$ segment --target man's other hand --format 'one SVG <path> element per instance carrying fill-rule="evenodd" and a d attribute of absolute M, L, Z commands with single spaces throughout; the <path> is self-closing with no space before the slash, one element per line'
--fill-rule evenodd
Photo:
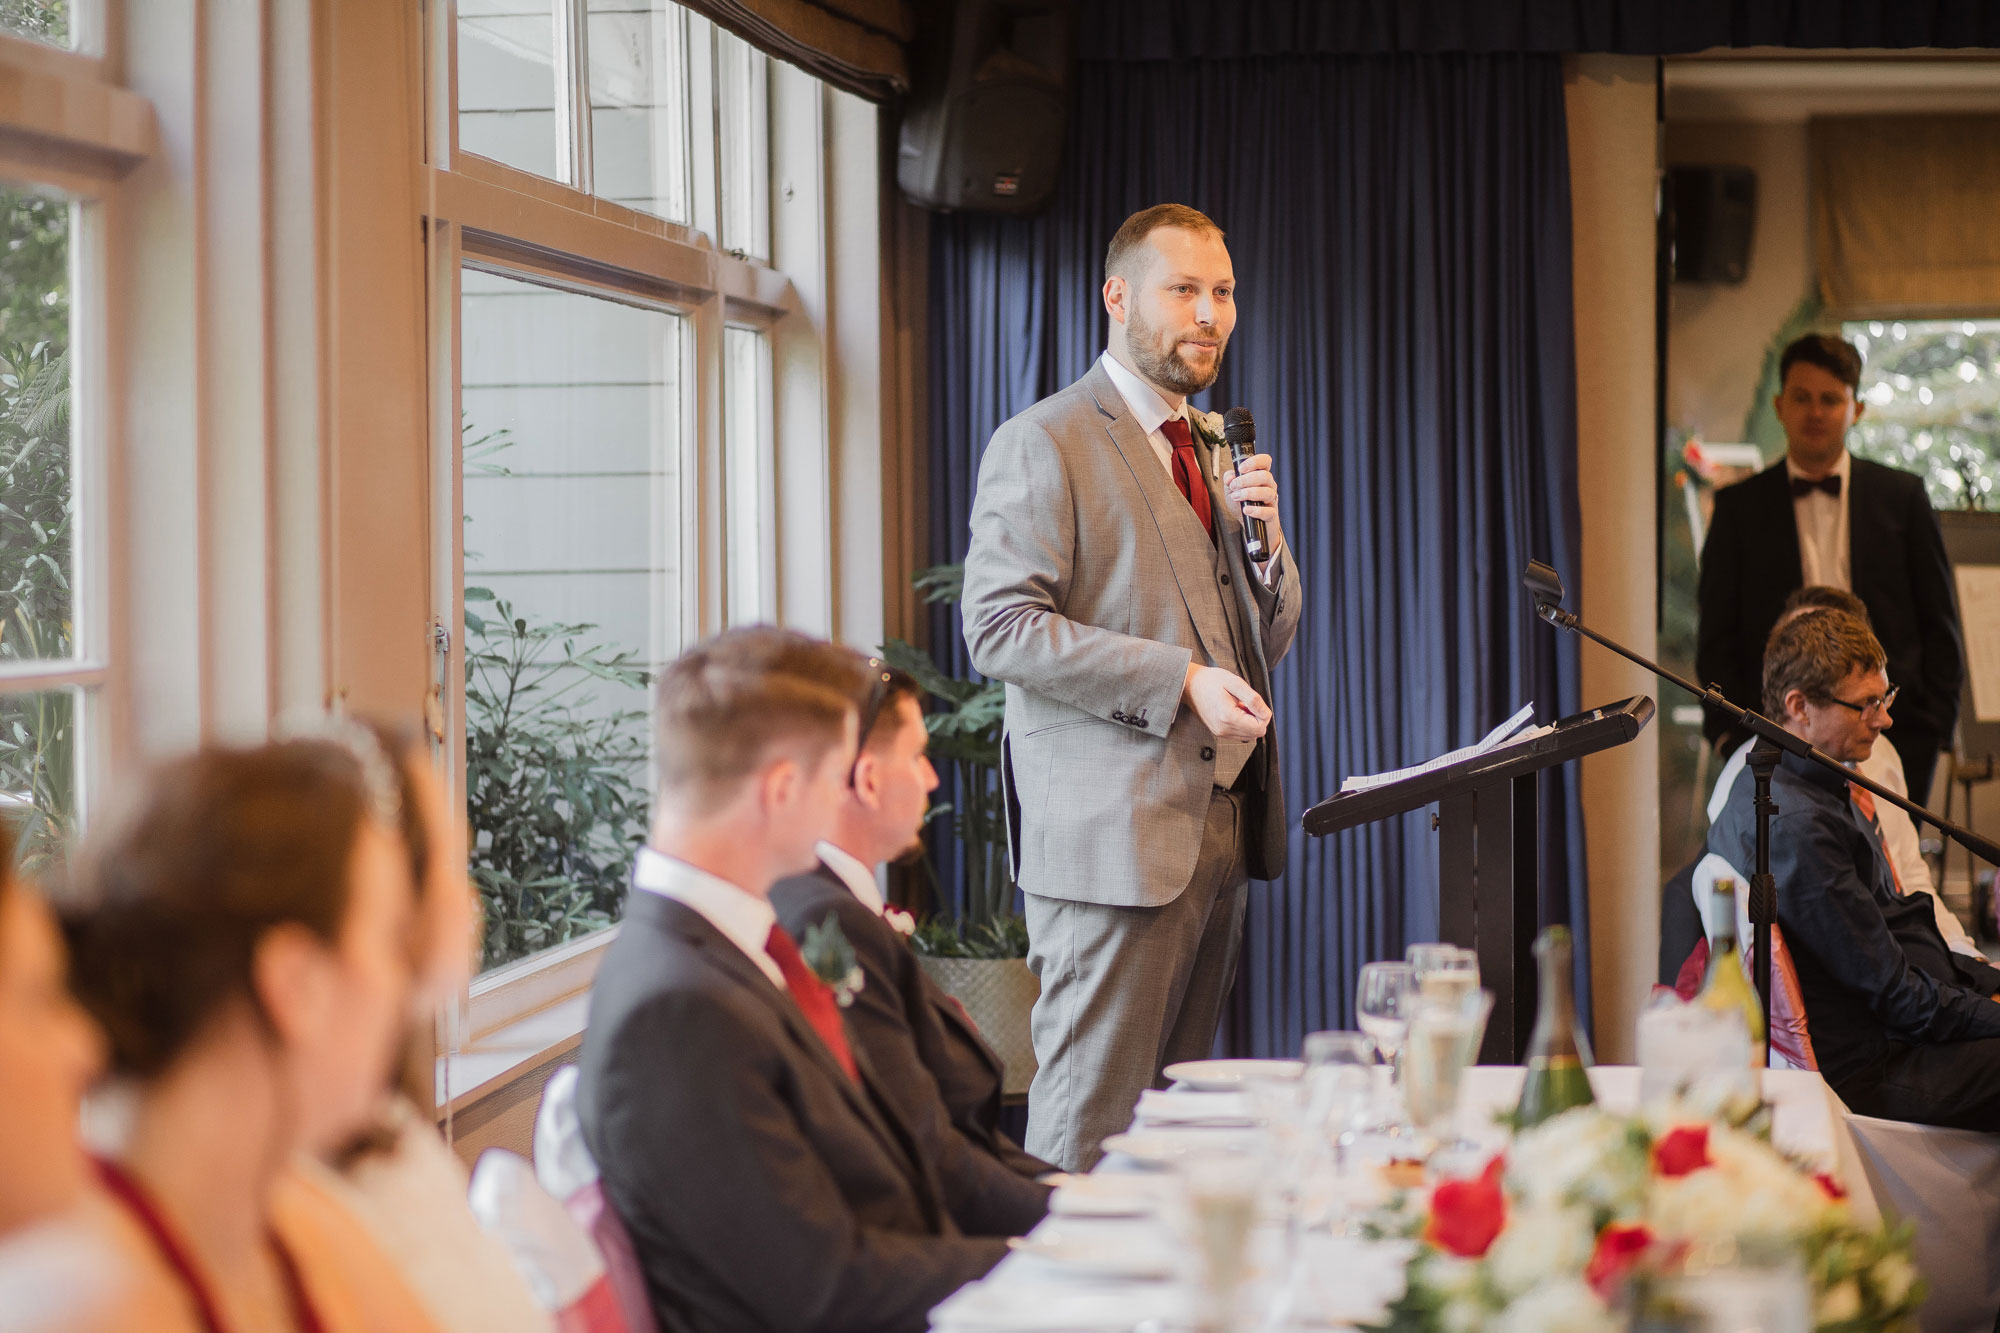
<path fill-rule="evenodd" d="M 1250 685 L 1235 674 L 1221 668 L 1189 665 L 1182 699 L 1194 708 L 1198 717 L 1216 737 L 1221 739 L 1253 741 L 1261 738 L 1267 730 L 1272 710 Z"/>

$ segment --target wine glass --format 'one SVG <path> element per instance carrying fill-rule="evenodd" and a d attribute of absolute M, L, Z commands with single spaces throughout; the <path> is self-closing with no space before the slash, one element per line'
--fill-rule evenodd
<path fill-rule="evenodd" d="M 1181 1185 L 1176 1213 L 1185 1238 L 1197 1257 L 1198 1327 L 1217 1333 L 1232 1333 L 1241 1326 L 1241 1290 L 1248 1271 L 1247 1251 L 1257 1212 L 1260 1173 L 1255 1162 L 1233 1154 L 1196 1154 L 1182 1161 L 1177 1170 Z"/>
<path fill-rule="evenodd" d="M 1479 970 L 1477 956 L 1473 950 L 1445 943 L 1422 943 L 1409 946 L 1406 952 L 1406 960 L 1412 967 L 1419 991 L 1427 994 L 1437 992 L 1460 994 L 1476 989 L 1479 984 Z"/>
<path fill-rule="evenodd" d="M 1357 1014 L 1360 1027 L 1372 1039 L 1389 1067 L 1389 1084 L 1392 1089 L 1396 1081 L 1400 1055 L 1407 1031 L 1411 1009 L 1418 994 L 1414 970 L 1408 962 L 1370 962 L 1361 969 L 1357 989 Z M 1377 1122 L 1395 1133 L 1401 1117 L 1392 1108 L 1380 1116 Z M 1383 1098 L 1393 1104 L 1393 1095 Z"/>

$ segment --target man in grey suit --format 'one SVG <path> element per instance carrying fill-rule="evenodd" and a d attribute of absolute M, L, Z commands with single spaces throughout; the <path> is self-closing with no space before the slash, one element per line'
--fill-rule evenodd
<path fill-rule="evenodd" d="M 974 667 L 1006 684 L 1003 766 L 1014 872 L 1026 896 L 1032 963 L 1043 988 L 1032 1019 L 1038 1069 L 1031 1091 L 1028 1150 L 1074 1170 L 1094 1164 L 1102 1138 L 1126 1126 L 1140 1090 L 1157 1083 L 1164 1065 L 1209 1054 L 1239 951 L 1248 880 L 1282 873 L 1287 822 L 1268 704 L 1271 670 L 1293 641 L 1301 606 L 1297 570 L 1283 539 L 1269 457 L 1260 453 L 1235 470 L 1214 429 L 1185 400 L 1214 382 L 1235 318 L 1233 269 L 1219 228 L 1192 208 L 1161 204 L 1128 218 L 1108 247 L 1103 297 L 1109 320 L 1109 349 L 1083 378 L 1000 426 L 982 457 L 965 571 L 962 617 Z M 1253 563 L 1244 553 L 1244 516 L 1265 522 L 1270 559 Z"/>
<path fill-rule="evenodd" d="M 790 632 L 762 627 L 732 631 L 692 649 L 661 672 L 655 711 L 659 789 L 647 847 L 640 852 L 625 920 L 594 983 L 578 1088 L 579 1119 L 611 1205 L 631 1236 L 659 1327 L 665 1330 L 922 1330 L 929 1308 L 1005 1256 L 1004 1241 L 967 1237 L 955 1223 L 934 1167 L 861 1050 L 849 1044 L 838 999 L 776 922 L 767 894 L 773 882 L 812 863 L 815 841 L 830 829 L 854 758 L 859 659 L 849 651 Z"/>

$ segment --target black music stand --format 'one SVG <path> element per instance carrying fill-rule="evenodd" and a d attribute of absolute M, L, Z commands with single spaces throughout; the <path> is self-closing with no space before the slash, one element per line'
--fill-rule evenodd
<path fill-rule="evenodd" d="M 1537 971 L 1531 950 L 1539 925 L 1538 773 L 1546 768 L 1631 741 L 1656 712 L 1653 699 L 1642 695 L 1561 719 L 1550 732 L 1430 772 L 1367 790 L 1338 794 L 1310 807 L 1301 819 L 1305 833 L 1316 838 L 1438 803 L 1434 826 L 1441 834 L 1439 877 L 1440 933 L 1444 941 L 1477 951 L 1482 983 L 1496 995 L 1480 1056 L 1481 1063 L 1521 1064 L 1535 1008 Z"/>

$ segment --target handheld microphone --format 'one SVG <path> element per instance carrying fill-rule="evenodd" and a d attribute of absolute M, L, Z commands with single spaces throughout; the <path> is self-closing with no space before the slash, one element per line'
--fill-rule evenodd
<path fill-rule="evenodd" d="M 1249 409 L 1237 407 L 1224 412 L 1224 436 L 1238 471 L 1255 452 L 1255 423 Z M 1246 514 L 1244 520 L 1246 554 L 1254 561 L 1264 561 L 1271 556 L 1265 523 Z"/>

